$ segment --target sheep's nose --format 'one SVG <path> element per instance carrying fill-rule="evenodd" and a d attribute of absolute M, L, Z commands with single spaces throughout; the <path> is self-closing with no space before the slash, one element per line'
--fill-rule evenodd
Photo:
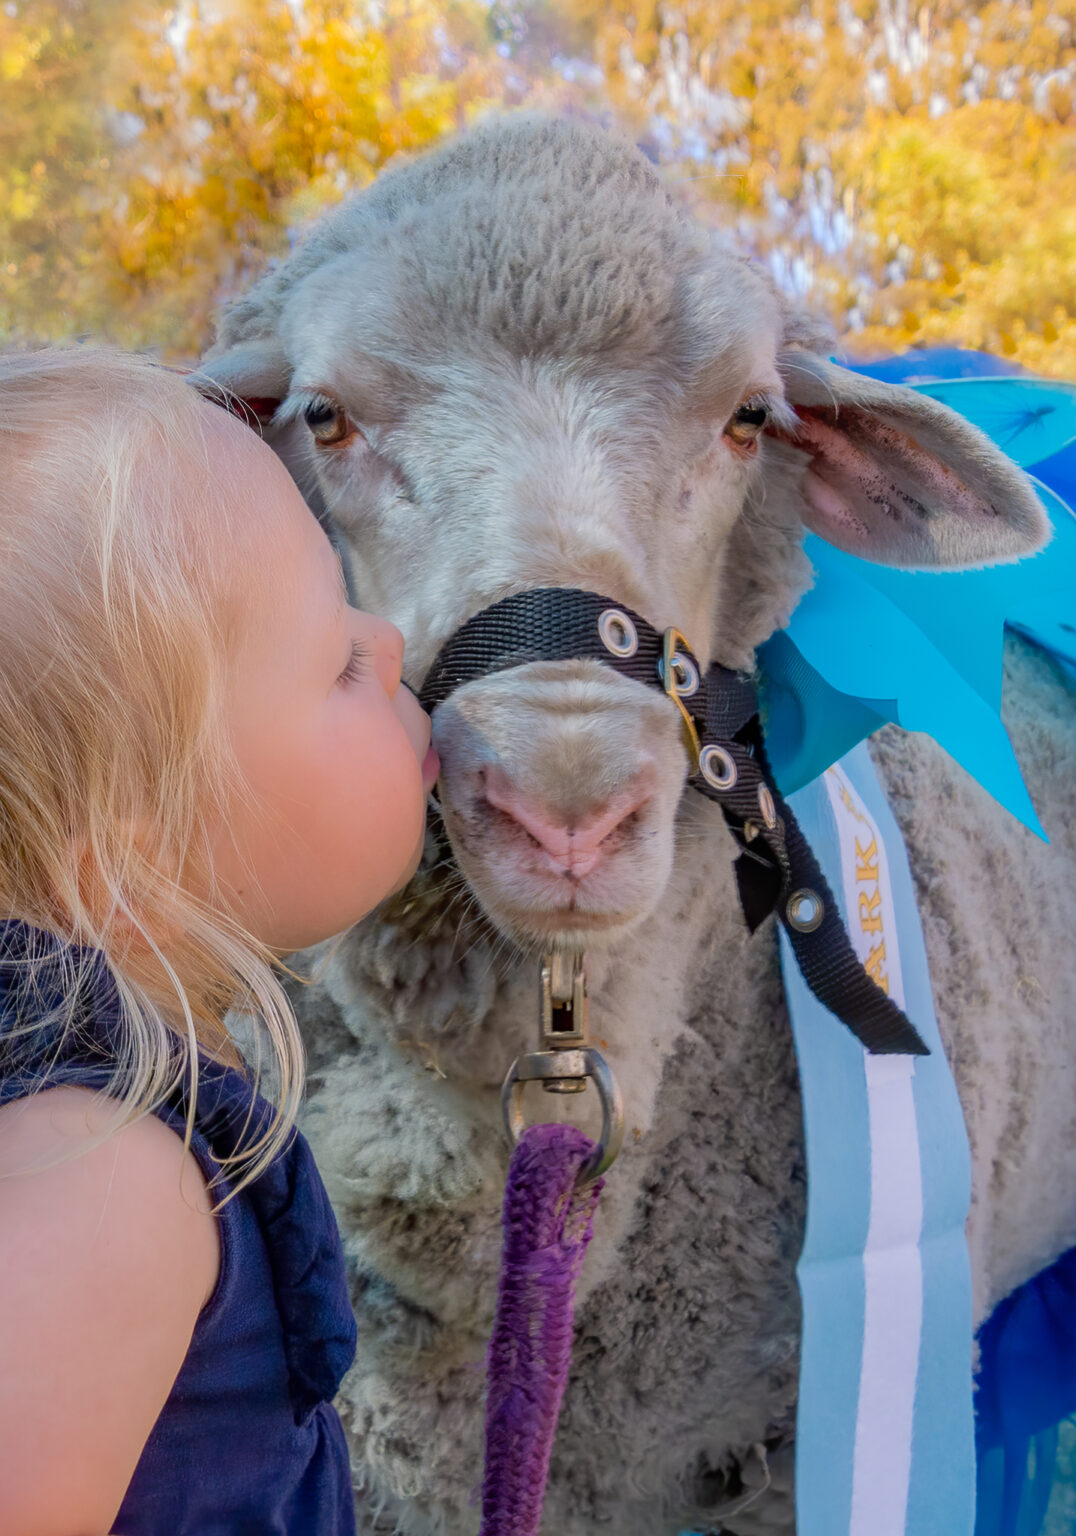
<path fill-rule="evenodd" d="M 614 830 L 651 798 L 654 791 L 654 773 L 645 769 L 619 792 L 601 805 L 582 814 L 570 816 L 535 804 L 534 797 L 519 790 L 498 767 L 490 766 L 484 772 L 484 794 L 489 803 L 512 818 L 539 844 L 562 871 L 576 878 L 582 878 L 595 867 L 605 850 L 604 845 Z"/>

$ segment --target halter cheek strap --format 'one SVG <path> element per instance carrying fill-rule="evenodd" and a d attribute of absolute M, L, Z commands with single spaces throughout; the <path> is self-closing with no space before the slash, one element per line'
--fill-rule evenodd
<path fill-rule="evenodd" d="M 679 630 L 657 631 L 643 616 L 601 595 L 576 589 L 539 587 L 509 596 L 472 617 L 451 637 L 435 659 L 419 696 L 430 712 L 459 687 L 484 676 L 540 661 L 593 659 L 668 696 L 680 711 L 690 764 L 689 785 L 719 805 L 739 849 L 735 869 L 741 906 L 751 932 L 775 909 L 809 989 L 873 1053 L 930 1054 L 920 1034 L 864 968 L 853 950 L 829 885 L 792 812 L 778 790 L 766 754 L 755 688 L 750 680 L 715 663 L 705 675 Z"/>

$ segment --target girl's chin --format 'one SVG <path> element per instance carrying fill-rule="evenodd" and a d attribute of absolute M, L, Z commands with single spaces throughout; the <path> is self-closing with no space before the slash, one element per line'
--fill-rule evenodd
<path fill-rule="evenodd" d="M 425 803 L 424 801 L 414 849 L 398 882 L 386 893 L 382 900 L 399 893 L 406 887 L 418 869 L 425 846 Z"/>

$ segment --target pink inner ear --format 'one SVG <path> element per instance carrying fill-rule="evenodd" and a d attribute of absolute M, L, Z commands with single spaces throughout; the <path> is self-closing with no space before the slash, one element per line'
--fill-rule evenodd
<path fill-rule="evenodd" d="M 242 397 L 244 405 L 262 421 L 267 421 L 273 416 L 281 404 L 279 399 L 264 397 Z"/>
<path fill-rule="evenodd" d="M 267 397 L 250 397 L 222 396 L 215 392 L 207 392 L 204 397 L 211 403 L 225 409 L 247 425 L 251 425 L 251 417 L 256 417 L 259 423 L 264 424 L 270 421 L 281 403 L 279 399 Z"/>
<path fill-rule="evenodd" d="M 852 511 L 845 499 L 828 483 L 809 469 L 804 476 L 803 487 L 805 498 L 821 524 L 828 528 L 844 530 L 848 542 L 857 540 L 864 543 L 869 539 L 869 528 Z"/>
<path fill-rule="evenodd" d="M 812 454 L 812 460 L 801 485 L 811 514 L 806 520 L 821 536 L 842 547 L 867 545 L 871 537 L 870 502 L 886 513 L 896 493 L 883 469 L 858 447 L 844 432 L 805 408 L 798 407 L 800 427 L 796 436 L 784 438 L 801 450 Z M 854 412 L 842 412 L 851 427 Z"/>
<path fill-rule="evenodd" d="M 921 524 L 944 512 L 977 522 L 996 517 L 996 510 L 969 488 L 951 468 L 905 432 L 865 411 L 845 406 L 835 413 L 832 422 L 810 408 L 796 408 L 801 430 L 792 442 L 814 455 L 811 474 L 837 493 L 837 499 L 806 490 L 810 504 L 824 519 L 837 518 L 843 525 L 848 515 L 865 535 L 870 524 L 881 524 L 884 518 L 903 523 L 910 517 Z M 866 516 L 866 523 L 850 511 L 854 502 Z"/>

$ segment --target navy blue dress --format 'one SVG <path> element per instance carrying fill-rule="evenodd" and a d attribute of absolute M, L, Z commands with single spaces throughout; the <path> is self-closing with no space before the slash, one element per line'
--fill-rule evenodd
<path fill-rule="evenodd" d="M 266 1171 L 218 1213 L 221 1260 L 219 1282 L 197 1319 L 190 1345 L 172 1390 L 151 1432 L 112 1528 L 120 1536 L 355 1536 L 354 1504 L 346 1441 L 332 1399 L 355 1352 L 356 1334 L 338 1228 L 308 1143 L 297 1129 Z M 25 951 L 31 931 L 19 922 L 0 922 L 0 1104 L 24 1096 L 39 1084 L 76 1083 L 97 1089 L 107 1082 L 110 1034 L 118 1019 L 117 1000 L 103 965 L 93 963 L 75 1040 L 45 1066 L 46 1033 L 34 1055 L 16 1058 L 10 1025 L 42 1014 L 52 1000 L 48 972 L 35 989 L 26 984 Z M 217 1158 L 248 1144 L 273 1111 L 242 1073 L 202 1057 L 192 1151 L 208 1180 L 219 1172 Z M 185 1104 L 182 1090 L 155 1113 L 183 1137 Z M 210 1189 L 214 1203 L 232 1186 L 218 1180 Z"/>

